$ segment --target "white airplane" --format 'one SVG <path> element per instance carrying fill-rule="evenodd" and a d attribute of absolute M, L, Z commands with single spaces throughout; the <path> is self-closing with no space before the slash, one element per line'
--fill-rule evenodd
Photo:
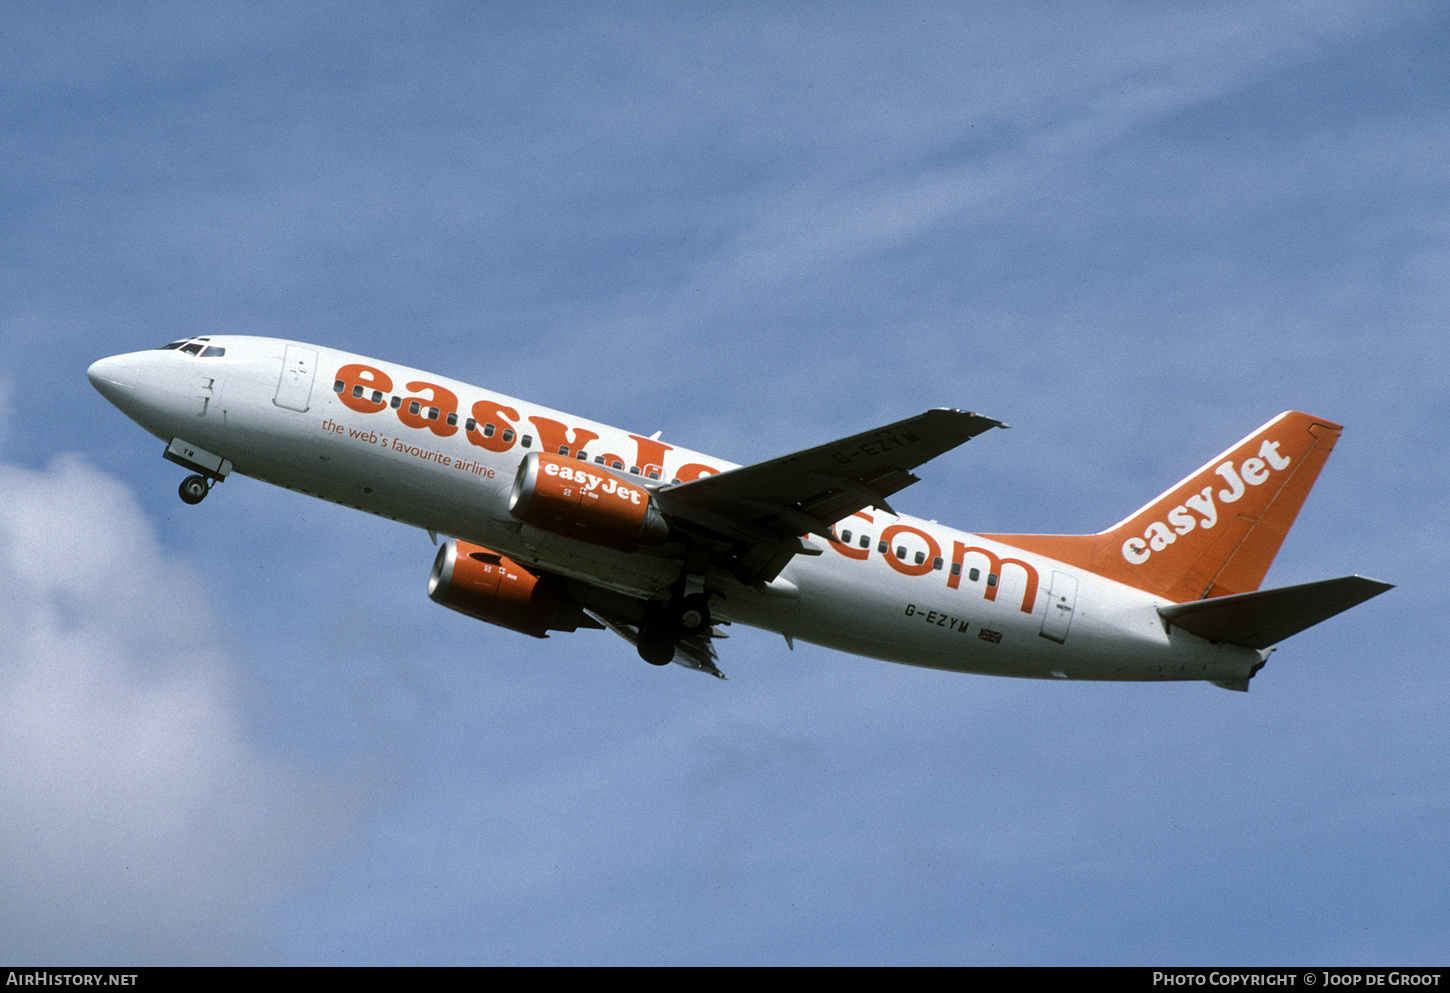
<path fill-rule="evenodd" d="M 715 641 L 727 636 L 717 625 L 739 622 L 836 649 L 890 661 L 955 671 L 1037 678 L 1112 680 L 1201 680 L 1244 691 L 1277 642 L 1393 587 L 1358 575 L 1260 592 L 1259 585 L 1342 428 L 1298 411 L 1281 414 L 1119 523 L 1094 536 L 971 534 L 895 512 L 887 499 L 917 480 L 913 468 L 1003 423 L 974 413 L 943 409 L 744 468 L 687 449 L 405 367 L 318 346 L 260 337 L 211 336 L 102 359 L 87 371 L 99 393 L 166 444 L 164 457 L 192 471 L 179 487 L 182 500 L 195 505 L 232 471 L 445 535 L 428 584 L 432 600 L 472 617 L 534 636 L 586 627 L 611 629 L 634 644 L 646 662 L 679 664 L 720 676 Z"/>

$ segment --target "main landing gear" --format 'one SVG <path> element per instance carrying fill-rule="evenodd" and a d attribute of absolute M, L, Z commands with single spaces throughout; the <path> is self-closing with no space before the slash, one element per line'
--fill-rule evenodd
<path fill-rule="evenodd" d="M 645 661 L 657 666 L 664 666 L 673 661 L 677 645 L 682 639 L 706 633 L 710 630 L 711 618 L 707 594 L 697 593 L 648 607 L 637 640 L 637 652 Z"/>

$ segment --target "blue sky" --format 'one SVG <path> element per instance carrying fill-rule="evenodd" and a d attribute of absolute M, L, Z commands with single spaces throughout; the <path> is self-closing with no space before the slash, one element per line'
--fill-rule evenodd
<path fill-rule="evenodd" d="M 1440 574 L 1446 547 L 1450 224 L 1450 18 L 1434 5 L 1350 3 L 837 6 L 409 5 L 6 5 L 0 18 L 0 761 L 0 960 L 69 963 L 1438 963 L 1450 954 L 1450 801 Z M 1048 684 L 931 672 L 855 658 L 736 627 L 721 654 L 730 682 L 644 665 L 624 642 L 596 631 L 535 641 L 440 610 L 423 595 L 434 549 L 424 533 L 235 477 L 198 508 L 181 505 L 162 447 L 92 391 L 83 372 L 93 359 L 200 332 L 274 334 L 407 363 L 747 463 L 940 406 L 966 407 L 1013 424 L 933 462 L 897 508 L 979 531 L 1091 532 L 1106 527 L 1281 410 L 1303 408 L 1347 428 L 1267 580 L 1276 586 L 1362 572 L 1399 588 L 1285 643 L 1245 696 L 1199 685 Z"/>

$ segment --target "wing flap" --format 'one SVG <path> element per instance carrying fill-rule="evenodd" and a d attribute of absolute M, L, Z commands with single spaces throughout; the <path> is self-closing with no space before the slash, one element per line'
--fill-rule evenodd
<path fill-rule="evenodd" d="M 711 639 L 729 637 L 714 627 L 709 633 L 690 636 L 682 639 L 675 646 L 674 664 L 706 673 L 723 680 L 728 679 L 717 667 L 718 657 Z M 586 611 L 604 626 L 633 645 L 638 645 L 639 626 L 593 609 Z"/>

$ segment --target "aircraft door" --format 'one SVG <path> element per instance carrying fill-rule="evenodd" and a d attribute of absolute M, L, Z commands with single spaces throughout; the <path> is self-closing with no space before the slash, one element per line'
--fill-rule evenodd
<path fill-rule="evenodd" d="M 305 413 L 308 408 L 317 364 L 317 352 L 313 349 L 297 345 L 287 345 L 274 402 L 277 406 Z"/>
<path fill-rule="evenodd" d="M 1078 582 L 1074 576 L 1054 570 L 1048 594 L 1048 602 L 1040 633 L 1044 637 L 1059 643 L 1064 643 L 1072 620 L 1075 604 Z"/>

